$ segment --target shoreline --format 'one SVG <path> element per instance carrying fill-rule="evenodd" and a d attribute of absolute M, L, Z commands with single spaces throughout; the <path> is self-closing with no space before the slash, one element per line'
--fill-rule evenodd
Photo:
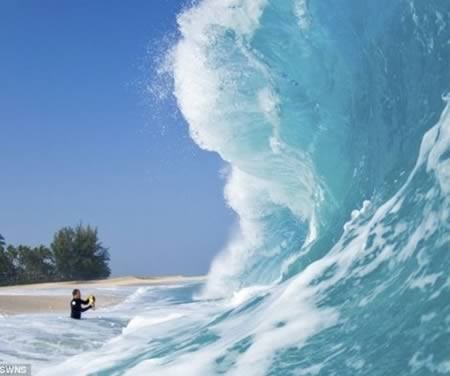
<path fill-rule="evenodd" d="M 100 280 L 55 282 L 21 285 L 6 286 L 0 287 L 0 317 L 6 315 L 6 316 L 22 314 L 39 313 L 60 313 L 69 312 L 70 307 L 71 293 L 74 288 L 80 288 L 86 298 L 89 293 L 89 289 L 96 289 L 95 293 L 97 300 L 96 308 L 99 309 L 121 303 L 127 297 L 114 294 L 107 289 L 119 287 L 133 287 L 172 284 L 190 282 L 200 282 L 205 280 L 206 276 L 196 276 L 192 277 L 178 276 L 144 277 L 138 277 L 131 276 L 127 277 L 119 277 Z"/>
<path fill-rule="evenodd" d="M 25 314 L 54 313 L 65 313 L 70 314 L 70 304 L 71 296 L 66 296 L 58 295 L 54 296 L 50 295 L 0 295 L 0 318 L 3 316 L 9 316 Z M 97 294 L 96 296 L 100 303 L 96 305 L 96 309 L 99 309 L 116 305 L 122 302 L 124 298 L 102 294 Z"/>
<path fill-rule="evenodd" d="M 76 288 L 77 286 L 90 287 L 115 287 L 126 286 L 149 285 L 156 285 L 177 283 L 184 282 L 200 282 L 205 280 L 207 276 L 188 276 L 176 275 L 174 276 L 160 276 L 138 277 L 134 276 L 116 277 L 98 280 L 67 281 L 55 282 L 44 282 L 40 283 L 16 285 L 4 286 L 0 286 L 0 294 L 9 289 L 31 289 Z"/>

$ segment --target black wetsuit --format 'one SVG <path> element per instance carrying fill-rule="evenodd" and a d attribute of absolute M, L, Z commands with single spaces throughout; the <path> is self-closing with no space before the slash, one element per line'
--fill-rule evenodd
<path fill-rule="evenodd" d="M 71 304 L 71 318 L 77 319 L 81 319 L 81 313 L 86 311 L 92 308 L 92 306 L 90 305 L 84 308 L 82 308 L 82 304 L 85 304 L 83 305 L 89 304 L 89 300 L 76 299 L 72 299 Z"/>

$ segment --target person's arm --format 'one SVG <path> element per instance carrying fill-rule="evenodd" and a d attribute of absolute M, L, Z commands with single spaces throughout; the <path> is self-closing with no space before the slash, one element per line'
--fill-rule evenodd
<path fill-rule="evenodd" d="M 90 304 L 89 306 L 82 308 L 81 307 L 81 312 L 84 312 L 92 308 L 92 307 Z"/>
<path fill-rule="evenodd" d="M 89 304 L 89 300 L 84 300 L 80 299 L 81 303 L 85 305 Z"/>

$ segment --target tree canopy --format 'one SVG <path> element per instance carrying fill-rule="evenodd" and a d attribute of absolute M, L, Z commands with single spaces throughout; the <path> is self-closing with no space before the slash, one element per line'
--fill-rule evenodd
<path fill-rule="evenodd" d="M 53 241 L 50 248 L 43 245 L 35 247 L 6 245 L 4 237 L 0 234 L 0 285 L 68 280 L 80 280 L 106 278 L 110 275 L 110 269 L 108 264 L 110 259 L 108 251 L 99 240 L 97 229 L 90 226 L 84 226 L 80 224 L 74 228 L 65 227 L 55 233 Z"/>
<path fill-rule="evenodd" d="M 58 231 L 55 235 L 51 247 L 55 260 L 56 267 L 59 274 L 62 279 L 86 279 L 105 278 L 110 275 L 110 270 L 108 264 L 110 259 L 108 251 L 101 243 L 98 238 L 98 230 L 89 226 L 85 227 L 78 225 L 75 229 L 66 227 Z"/>

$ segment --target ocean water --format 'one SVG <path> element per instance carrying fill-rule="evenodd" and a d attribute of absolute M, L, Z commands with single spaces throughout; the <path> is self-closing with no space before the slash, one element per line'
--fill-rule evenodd
<path fill-rule="evenodd" d="M 219 155 L 228 165 L 225 199 L 239 217 L 239 228 L 212 264 L 206 284 L 143 288 L 125 292 L 129 300 L 111 310 L 97 311 L 87 320 L 74 323 L 59 315 L 16 316 L 0 319 L 0 360 L 29 360 L 42 375 L 271 375 L 450 375 L 450 108 L 450 2 L 446 0 L 203 0 L 195 3 L 178 16 L 179 38 L 167 51 L 162 68 L 196 144 Z"/>

